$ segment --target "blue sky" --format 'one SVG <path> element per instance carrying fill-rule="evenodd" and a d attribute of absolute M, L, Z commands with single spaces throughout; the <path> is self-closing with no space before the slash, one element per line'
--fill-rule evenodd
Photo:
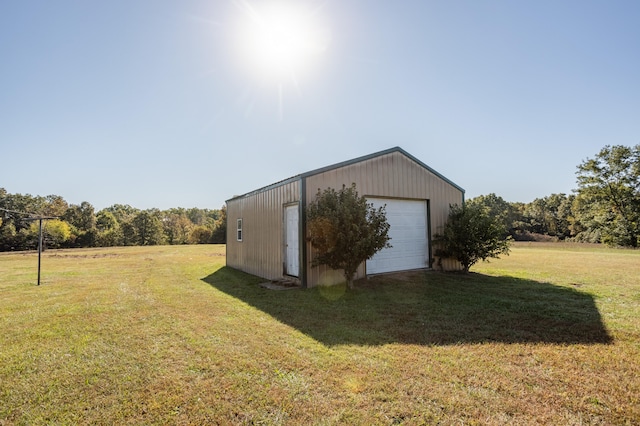
<path fill-rule="evenodd" d="M 640 143 L 640 3 L 636 1 L 374 1 L 357 0 L 297 1 L 298 6 L 313 11 L 311 23 L 323 36 L 323 46 L 287 77 L 270 74 L 247 57 L 237 35 L 250 19 L 247 10 L 262 14 L 272 2 L 265 0 L 159 1 L 23 1 L 0 2 L 0 186 L 12 193 L 62 196 L 70 203 L 90 202 L 98 209 L 117 203 L 143 208 L 197 207 L 218 208 L 231 197 L 306 171 L 399 145 L 465 189 L 467 198 L 494 192 L 508 201 L 529 202 L 536 198 L 575 189 L 575 167 L 607 145 L 635 145 Z"/>

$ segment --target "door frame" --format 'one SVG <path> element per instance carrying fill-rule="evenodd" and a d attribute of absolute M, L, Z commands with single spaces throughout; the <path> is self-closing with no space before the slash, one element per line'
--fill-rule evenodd
<path fill-rule="evenodd" d="M 300 203 L 299 202 L 284 204 L 283 207 L 283 274 L 285 275 L 299 278 L 301 273 L 301 245 L 300 243 L 301 227 Z M 297 248 L 297 252 L 293 258 L 296 259 L 297 267 L 297 271 L 289 271 L 290 260 L 292 260 L 288 254 L 289 250 L 289 229 L 288 212 L 295 207 L 296 217 L 296 223 L 295 232 Z"/>

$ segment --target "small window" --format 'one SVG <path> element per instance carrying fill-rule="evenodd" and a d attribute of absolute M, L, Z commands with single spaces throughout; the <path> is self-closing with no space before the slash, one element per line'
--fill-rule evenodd
<path fill-rule="evenodd" d="M 237 219 L 237 241 L 242 241 L 242 219 Z"/>

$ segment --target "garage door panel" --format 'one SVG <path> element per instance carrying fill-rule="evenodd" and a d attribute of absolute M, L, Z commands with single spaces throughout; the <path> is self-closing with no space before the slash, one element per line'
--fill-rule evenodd
<path fill-rule="evenodd" d="M 390 224 L 389 235 L 391 239 L 390 244 L 394 247 L 382 250 L 366 263 L 367 273 L 371 274 L 423 268 L 428 266 L 427 219 L 426 200 L 406 200 L 371 198 L 367 200 L 377 208 L 386 204 L 387 220 Z"/>

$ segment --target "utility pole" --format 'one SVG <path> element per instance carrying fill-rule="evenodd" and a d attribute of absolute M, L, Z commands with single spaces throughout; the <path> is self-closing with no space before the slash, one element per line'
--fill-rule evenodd
<path fill-rule="evenodd" d="M 41 271 L 41 261 L 42 245 L 43 241 L 42 230 L 42 226 L 43 218 L 39 219 L 39 234 L 38 255 L 38 274 L 37 283 L 38 287 L 40 285 Z"/>
<path fill-rule="evenodd" d="M 39 217 L 35 218 L 31 218 L 26 220 L 39 220 L 39 232 L 38 255 L 38 272 L 37 285 L 40 286 L 41 276 L 41 256 L 43 245 L 43 220 L 52 219 L 56 219 L 56 217 Z"/>
<path fill-rule="evenodd" d="M 1 207 L 0 210 L 10 213 L 18 214 L 23 215 L 27 215 L 32 216 L 21 220 L 28 221 L 32 221 L 39 220 L 38 254 L 38 274 L 37 285 L 40 286 L 41 270 L 41 256 L 43 245 L 43 220 L 57 219 L 59 217 L 47 216 L 33 216 L 29 213 L 22 212 L 6 209 Z"/>

